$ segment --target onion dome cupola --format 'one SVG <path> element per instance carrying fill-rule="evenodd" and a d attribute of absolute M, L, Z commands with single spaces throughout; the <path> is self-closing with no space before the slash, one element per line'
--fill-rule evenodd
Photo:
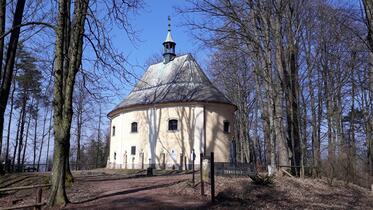
<path fill-rule="evenodd" d="M 171 19 L 169 15 L 168 17 L 168 31 L 167 36 L 164 42 L 163 41 L 164 51 L 163 55 L 164 59 L 164 62 L 165 64 L 171 61 L 176 57 L 175 48 L 176 44 L 173 40 L 171 33 Z"/>

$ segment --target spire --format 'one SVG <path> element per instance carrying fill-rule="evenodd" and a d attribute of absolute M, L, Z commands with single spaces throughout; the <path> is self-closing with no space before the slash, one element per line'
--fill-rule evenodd
<path fill-rule="evenodd" d="M 172 17 L 168 16 L 168 30 L 166 38 L 163 44 L 164 48 L 164 54 L 163 52 L 164 59 L 164 63 L 167 63 L 171 61 L 176 57 L 175 50 L 176 43 L 174 41 L 171 34 L 171 18 Z"/>
<path fill-rule="evenodd" d="M 174 42 L 171 34 L 171 18 L 172 17 L 168 16 L 168 32 L 166 38 L 167 39 L 163 42 Z"/>
<path fill-rule="evenodd" d="M 168 30 L 170 33 L 171 29 L 171 18 L 172 17 L 168 16 Z"/>

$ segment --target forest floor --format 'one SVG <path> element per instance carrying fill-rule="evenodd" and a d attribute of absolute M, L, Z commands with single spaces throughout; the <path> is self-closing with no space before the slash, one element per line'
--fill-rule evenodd
<path fill-rule="evenodd" d="M 169 171 L 157 171 L 155 176 L 149 177 L 145 176 L 146 171 L 136 170 L 119 170 L 97 169 L 98 170 L 73 172 L 76 181 L 66 190 L 70 203 L 64 209 L 373 209 L 373 193 L 367 189 L 337 181 L 331 186 L 323 179 L 302 179 L 283 177 L 277 177 L 273 185 L 267 186 L 254 185 L 249 178 L 216 177 L 216 190 L 217 200 L 213 205 L 210 201 L 210 185 L 205 182 L 205 196 L 200 196 L 200 184 L 193 185 L 191 181 L 192 175 L 188 173 Z M 49 183 L 49 173 L 22 173 L 7 175 L 0 177 L 0 188 L 41 184 Z M 5 207 L 35 203 L 35 190 L 23 190 L 0 194 L 0 207 Z M 46 201 L 48 193 L 47 188 L 43 192 L 43 200 Z M 197 181 L 199 176 L 195 176 Z"/>

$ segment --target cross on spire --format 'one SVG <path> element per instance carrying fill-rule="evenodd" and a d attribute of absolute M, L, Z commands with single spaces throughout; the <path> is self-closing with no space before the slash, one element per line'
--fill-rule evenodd
<path fill-rule="evenodd" d="M 168 16 L 168 31 L 171 31 L 171 18 L 172 17 Z"/>

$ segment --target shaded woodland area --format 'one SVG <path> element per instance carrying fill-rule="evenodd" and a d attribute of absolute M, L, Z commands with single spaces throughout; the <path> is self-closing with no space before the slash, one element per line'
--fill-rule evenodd
<path fill-rule="evenodd" d="M 306 175 L 316 177 L 327 176 L 331 181 L 336 178 L 369 187 L 373 176 L 373 91 L 373 67 L 372 22 L 373 6 L 372 1 L 357 1 L 350 4 L 331 1 L 237 1 L 233 0 L 199 1 L 190 0 L 190 7 L 178 9 L 186 18 L 185 24 L 192 29 L 195 35 L 205 46 L 213 48 L 214 52 L 210 64 L 210 72 L 214 80 L 226 94 L 238 107 L 236 114 L 236 141 L 237 161 L 255 163 L 258 168 L 282 168 L 291 171 L 293 175 L 304 177 Z M 196 13 L 205 17 L 197 20 L 192 18 Z"/>
<path fill-rule="evenodd" d="M 0 58 L 3 58 L 5 65 L 2 70 L 2 102 L 7 108 L 2 115 L 2 144 L 0 144 L 1 159 L 4 163 L 4 170 L 9 172 L 14 171 L 20 172 L 25 170 L 46 171 L 51 169 L 53 158 L 53 110 L 52 105 L 53 97 L 53 50 L 54 40 L 49 38 L 46 42 L 45 37 L 53 36 L 54 26 L 50 23 L 53 19 L 53 6 L 41 1 L 2 1 L 3 13 L 13 13 L 15 9 L 21 14 L 14 14 L 14 21 L 16 21 L 16 15 L 26 18 L 26 20 L 17 20 L 23 23 L 16 22 L 10 27 L 5 30 L 5 26 L 11 24 L 12 18 L 2 17 L 3 30 L 5 33 L 2 37 L 2 45 L 9 44 L 2 48 Z M 79 169 L 82 161 L 86 167 L 103 167 L 106 163 L 107 143 L 108 139 L 99 119 L 105 115 L 96 105 L 106 101 L 100 91 L 94 89 L 99 87 L 92 83 L 99 74 L 89 74 L 82 70 L 76 77 L 73 104 L 74 119 L 71 131 L 73 144 L 70 156 L 75 169 Z M 19 36 L 17 42 L 11 39 L 11 35 Z M 96 120 L 100 123 L 89 123 L 92 119 Z M 87 139 L 84 144 L 80 142 L 82 138 Z M 86 132 L 82 131 L 83 127 L 90 131 Z M 99 114 L 91 112 L 96 109 Z M 89 91 L 87 86 L 92 87 Z M 15 33 L 21 28 L 17 35 Z M 15 45 L 12 49 L 11 43 Z"/>
<path fill-rule="evenodd" d="M 68 202 L 65 191 L 65 183 L 71 183 L 73 179 L 71 169 L 85 169 L 105 167 L 108 154 L 108 136 L 102 120 L 106 114 L 102 110 L 101 105 L 108 102 L 108 96 L 122 87 L 116 84 L 126 84 L 127 77 L 131 72 L 127 71 L 125 55 L 113 47 L 109 32 L 114 25 L 127 33 L 130 38 L 135 35 L 134 31 L 127 18 L 128 14 L 132 13 L 142 6 L 141 1 L 136 0 L 99 2 L 86 0 L 82 1 L 61 0 L 57 1 L 30 1 L 22 0 L 12 1 L 0 0 L 0 7 L 0 121 L 0 173 L 9 172 L 38 171 L 53 171 L 51 178 L 52 186 L 48 202 L 50 206 L 64 204 Z"/>
<path fill-rule="evenodd" d="M 258 170 L 266 170 L 270 173 L 281 173 L 283 168 L 298 177 L 311 176 L 317 178 L 326 177 L 331 184 L 335 178 L 367 187 L 372 183 L 373 169 L 373 2 L 369 0 L 356 1 L 352 4 L 339 4 L 334 1 L 308 0 L 188 0 L 188 6 L 177 9 L 186 25 L 204 47 L 211 49 L 212 53 L 209 62 L 209 72 L 213 80 L 237 107 L 235 125 L 235 139 L 236 161 L 254 163 Z M 63 205 L 69 202 L 65 191 L 66 185 L 73 181 L 71 170 L 105 166 L 108 153 L 108 135 L 102 123 L 105 116 L 101 107 L 122 87 L 117 84 L 128 84 L 133 74 L 127 65 L 126 55 L 113 46 L 110 31 L 114 25 L 122 30 L 132 39 L 136 39 L 136 34 L 129 20 L 144 4 L 141 0 L 79 1 L 62 0 L 52 1 L 0 0 L 0 147 L 1 171 L 20 172 L 27 168 L 38 171 L 49 169 L 53 171 L 48 206 Z M 200 18 L 193 18 L 197 13 Z"/>

